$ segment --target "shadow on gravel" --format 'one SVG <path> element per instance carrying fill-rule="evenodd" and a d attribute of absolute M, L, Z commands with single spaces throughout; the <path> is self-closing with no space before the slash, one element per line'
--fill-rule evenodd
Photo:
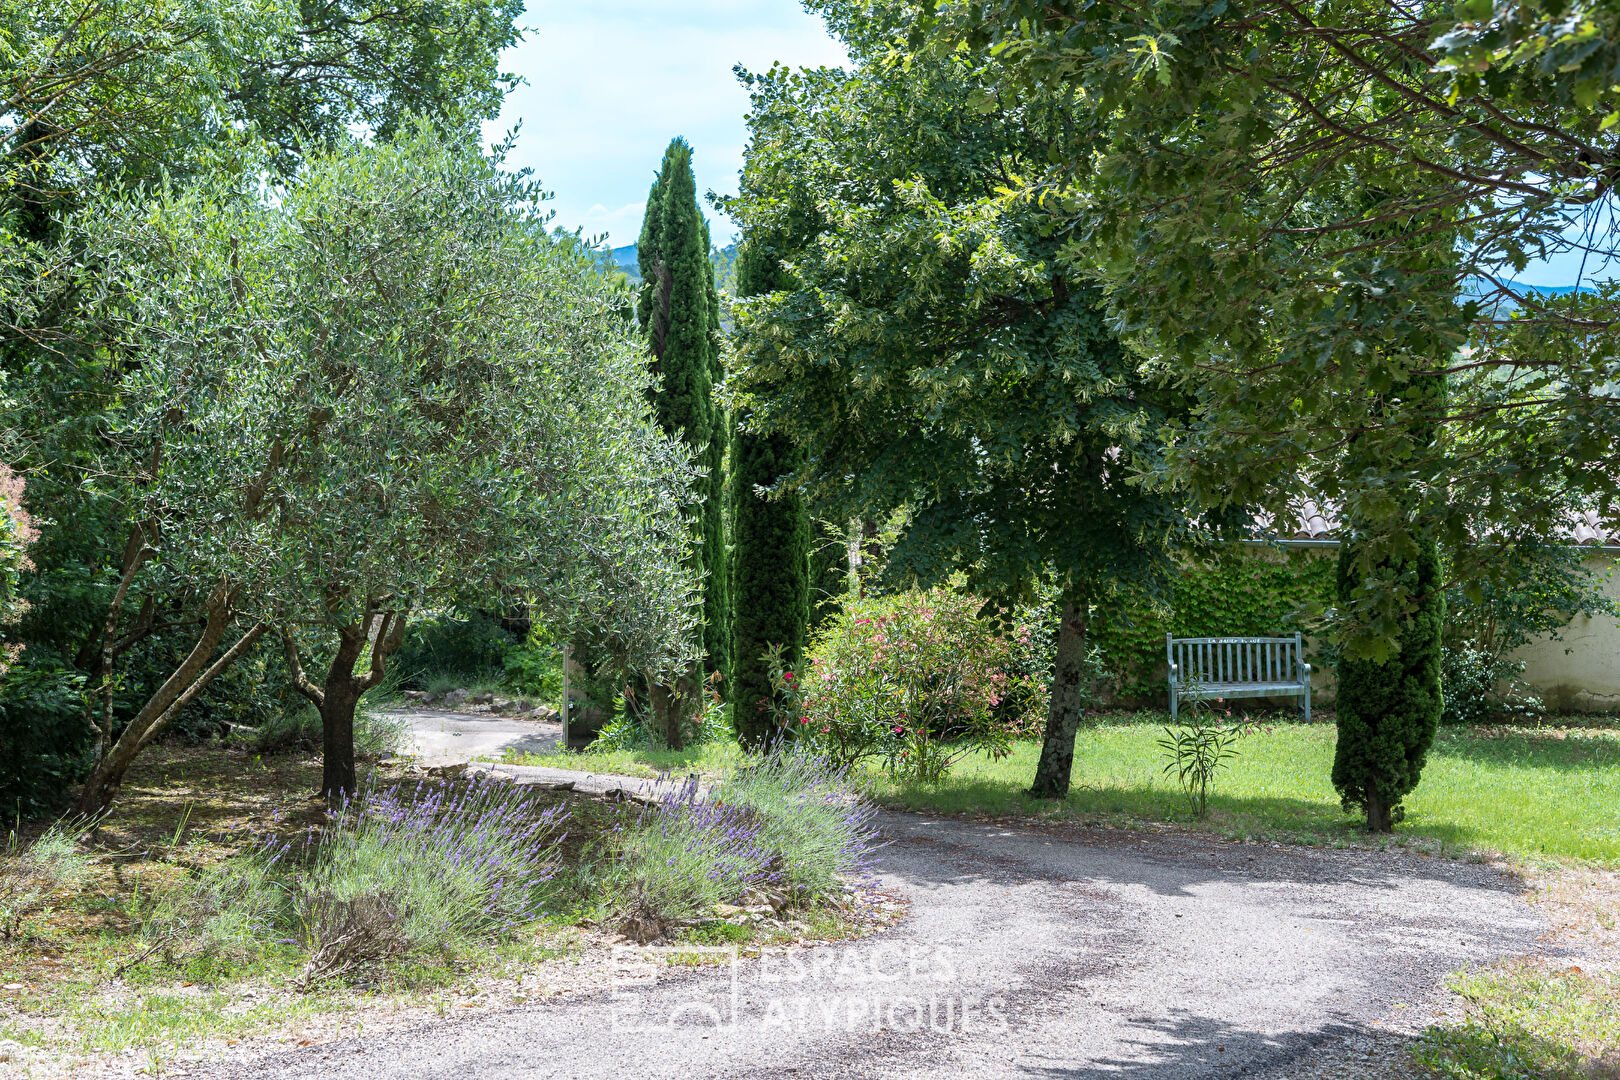
<path fill-rule="evenodd" d="M 1130 883 L 1143 885 L 1162 895 L 1185 896 L 1208 882 L 1243 881 L 1301 886 L 1330 884 L 1394 890 L 1418 880 L 1434 880 L 1478 890 L 1516 895 L 1525 888 L 1519 875 L 1488 866 L 1392 851 L 1288 847 L 1222 841 L 1193 834 L 1082 827 L 1010 827 L 915 818 L 905 815 L 885 815 L 879 820 L 888 845 L 879 870 L 894 870 L 915 881 L 937 884 L 999 883 Z"/>
<path fill-rule="evenodd" d="M 1271 1036 L 1221 1021 L 1180 1011 L 1175 1016 L 1159 1019 L 1140 1018 L 1132 1022 L 1143 1034 L 1140 1038 L 1123 1040 L 1128 1053 L 1062 1065 L 1043 1065 L 1037 1060 L 1027 1062 L 1022 1072 L 1029 1076 L 1068 1080 L 1154 1080 L 1234 1077 L 1315 1076 L 1320 1068 L 1324 1075 L 1372 1075 L 1374 1066 L 1395 1066 L 1394 1076 L 1412 1074 L 1409 1052 L 1416 1041 L 1412 1036 L 1366 1030 L 1343 1023 L 1333 1022 L 1313 1031 Z M 1350 1071 L 1364 1066 L 1369 1067 L 1366 1074 Z"/>

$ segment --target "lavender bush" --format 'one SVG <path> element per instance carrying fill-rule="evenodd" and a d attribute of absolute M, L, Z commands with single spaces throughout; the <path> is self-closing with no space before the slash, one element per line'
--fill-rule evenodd
<path fill-rule="evenodd" d="M 303 982 L 325 975 L 351 974 L 384 959 L 423 958 L 494 938 L 543 916 L 567 814 L 539 793 L 494 780 L 473 778 L 455 786 L 418 784 L 367 790 L 342 804 L 327 827 L 296 840 L 268 840 L 252 852 L 200 873 L 182 897 L 157 907 L 147 921 L 148 937 L 184 943 L 190 952 L 262 952 L 276 946 L 298 946 L 309 953 Z"/>
<path fill-rule="evenodd" d="M 553 877 L 566 810 L 545 804 L 542 795 L 498 780 L 473 778 L 451 789 L 441 785 L 399 786 L 365 793 L 343 803 L 298 877 L 298 909 L 312 947 L 319 947 L 320 914 L 336 905 L 377 896 L 398 912 L 400 934 L 412 952 L 442 950 L 463 942 L 489 939 L 543 915 L 546 883 Z"/>
<path fill-rule="evenodd" d="M 848 770 L 813 752 L 790 745 L 739 772 L 715 788 L 710 797 L 729 806 L 746 809 L 758 824 L 757 843 L 769 851 L 775 865 L 780 867 L 782 881 L 800 900 L 813 901 L 824 897 L 849 877 L 870 877 L 878 844 L 872 819 L 875 809 Z"/>
<path fill-rule="evenodd" d="M 616 829 L 613 845 L 619 868 L 617 884 L 623 892 L 632 936 L 647 938 L 656 936 L 668 922 L 709 914 L 716 903 L 734 901 L 755 886 L 776 880 L 770 851 L 759 843 L 760 822 L 746 810 L 699 797 L 696 778 L 647 808 L 633 824 Z"/>
<path fill-rule="evenodd" d="M 780 889 L 801 903 L 812 903 L 835 890 L 846 877 L 869 875 L 876 845 L 870 818 L 874 812 L 845 770 L 832 766 L 823 758 L 800 750 L 782 749 L 716 787 L 706 798 L 699 795 L 695 777 L 673 794 L 648 808 L 633 826 L 620 830 L 615 844 L 627 913 L 626 930 L 639 937 L 655 936 L 668 923 L 710 914 L 717 903 L 737 901 L 759 886 Z"/>

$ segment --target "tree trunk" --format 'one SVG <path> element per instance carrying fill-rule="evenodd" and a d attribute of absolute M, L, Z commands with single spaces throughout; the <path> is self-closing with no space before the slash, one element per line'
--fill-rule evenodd
<path fill-rule="evenodd" d="M 339 645 L 322 688 L 322 700 L 317 703 L 322 720 L 323 748 L 322 794 L 330 804 L 354 793 L 357 787 L 353 734 L 354 713 L 362 690 L 354 669 L 367 642 L 370 626 L 369 618 L 364 624 L 351 624 L 341 632 Z"/>
<path fill-rule="evenodd" d="M 1366 791 L 1365 800 L 1368 831 L 1387 834 L 1393 832 L 1393 817 L 1390 805 L 1382 798 L 1375 787 L 1369 786 Z"/>
<path fill-rule="evenodd" d="M 325 687 L 325 698 L 319 709 L 322 721 L 323 746 L 322 795 L 330 804 L 354 794 L 357 788 L 357 776 L 354 747 L 354 716 L 360 695 L 353 686 L 355 681 L 352 677 L 342 682 L 328 681 Z"/>
<path fill-rule="evenodd" d="M 1077 730 L 1088 688 L 1085 684 L 1085 662 L 1087 605 L 1082 598 L 1072 597 L 1065 601 L 1056 646 L 1054 672 L 1049 699 L 1049 713 L 1044 733 L 1042 751 L 1030 795 L 1039 798 L 1064 799 L 1069 791 Z"/>
<path fill-rule="evenodd" d="M 404 613 L 368 613 L 362 621 L 350 624 L 339 631 L 339 646 L 322 685 L 316 686 L 305 674 L 299 657 L 297 643 L 290 629 L 282 629 L 282 639 L 295 687 L 315 704 L 322 720 L 323 769 L 321 795 L 332 805 L 354 794 L 358 785 L 354 748 L 354 712 L 363 694 L 383 680 L 388 656 L 402 643 L 406 619 Z M 369 641 L 372 649 L 369 671 L 357 675 L 355 667 Z"/>
<path fill-rule="evenodd" d="M 689 695 L 690 684 L 694 676 L 690 671 L 672 686 L 655 682 L 649 684 L 649 699 L 657 727 L 669 750 L 683 750 L 682 724 Z"/>
<path fill-rule="evenodd" d="M 266 629 L 264 622 L 255 625 L 229 650 L 210 666 L 205 667 L 233 617 L 228 594 L 222 585 L 210 596 L 207 621 L 200 639 L 178 669 L 156 690 L 106 753 L 96 764 L 81 791 L 77 806 L 81 813 L 96 813 L 106 808 L 114 798 L 128 769 L 140 752 L 216 677 L 256 642 Z"/>

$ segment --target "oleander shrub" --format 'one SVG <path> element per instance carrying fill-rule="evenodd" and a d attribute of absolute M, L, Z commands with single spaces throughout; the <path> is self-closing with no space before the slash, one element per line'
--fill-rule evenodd
<path fill-rule="evenodd" d="M 1033 656 L 1044 639 L 1028 617 L 1009 626 L 979 615 L 983 602 L 948 587 L 847 601 L 814 640 L 805 663 L 791 669 L 773 656 L 771 708 L 784 737 L 799 739 L 841 766 L 877 757 L 896 775 L 935 782 L 962 756 L 975 750 L 1004 755 L 1014 734 L 1034 729 L 1045 711 L 1047 659 Z"/>

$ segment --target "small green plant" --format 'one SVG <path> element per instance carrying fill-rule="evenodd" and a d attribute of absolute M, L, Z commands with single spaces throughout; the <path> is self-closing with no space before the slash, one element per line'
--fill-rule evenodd
<path fill-rule="evenodd" d="M 1157 742 L 1170 758 L 1163 770 L 1166 775 L 1174 775 L 1188 798 L 1195 817 L 1201 819 L 1207 816 L 1209 790 L 1218 774 L 1230 760 L 1238 756 L 1237 744 L 1253 727 L 1247 718 L 1235 724 L 1227 723 L 1224 716 L 1218 717 L 1207 698 L 1193 697 L 1187 699 L 1183 718 L 1176 727 L 1164 727 L 1164 737 Z M 1196 683 L 1189 682 L 1186 689 L 1196 692 Z"/>
<path fill-rule="evenodd" d="M 29 844 L 23 845 L 14 829 L 10 834 L 0 868 L 0 939 L 10 940 L 24 934 L 30 921 L 48 912 L 54 898 L 59 892 L 77 886 L 88 875 L 90 860 L 80 849 L 80 840 L 95 822 L 90 817 L 77 817 L 56 822 Z"/>

